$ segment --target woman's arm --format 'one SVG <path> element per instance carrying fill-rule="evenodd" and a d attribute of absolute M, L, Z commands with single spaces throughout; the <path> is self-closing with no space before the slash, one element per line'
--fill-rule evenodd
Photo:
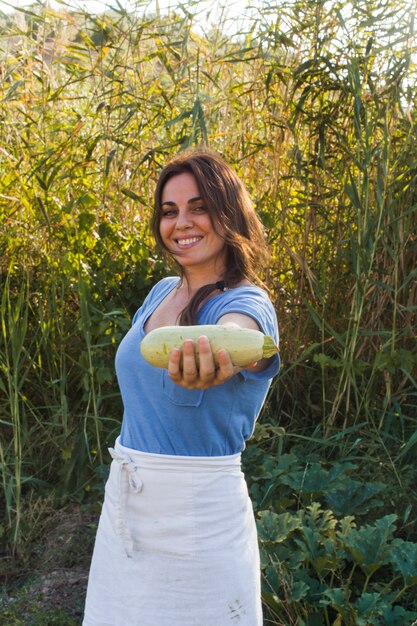
<path fill-rule="evenodd" d="M 251 317 L 247 315 L 239 313 L 229 313 L 224 315 L 219 319 L 218 324 L 223 325 L 239 326 L 237 327 L 252 329 L 260 331 L 261 330 L 259 326 L 255 320 Z M 259 372 L 263 370 L 268 366 L 270 359 L 264 358 L 253 364 L 246 366 L 240 369 L 245 369 L 252 372 Z"/>

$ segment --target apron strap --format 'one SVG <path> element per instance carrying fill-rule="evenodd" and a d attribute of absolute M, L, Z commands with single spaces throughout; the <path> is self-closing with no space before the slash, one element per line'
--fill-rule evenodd
<path fill-rule="evenodd" d="M 133 554 L 133 540 L 127 524 L 126 507 L 126 501 L 128 496 L 129 488 L 135 493 L 140 493 L 143 488 L 143 482 L 139 474 L 139 468 L 128 455 L 120 454 L 113 448 L 108 448 L 109 452 L 115 462 L 119 463 L 118 484 L 118 501 L 119 517 L 118 524 L 125 551 L 128 558 L 132 558 Z M 125 482 L 127 488 L 124 488 L 123 482 Z"/>

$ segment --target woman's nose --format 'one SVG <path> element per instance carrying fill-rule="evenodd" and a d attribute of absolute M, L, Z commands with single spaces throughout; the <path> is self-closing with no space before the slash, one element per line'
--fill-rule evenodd
<path fill-rule="evenodd" d="M 177 215 L 176 226 L 176 228 L 180 230 L 184 229 L 189 228 L 192 226 L 192 221 L 190 216 L 188 212 L 183 211 L 179 211 Z"/>

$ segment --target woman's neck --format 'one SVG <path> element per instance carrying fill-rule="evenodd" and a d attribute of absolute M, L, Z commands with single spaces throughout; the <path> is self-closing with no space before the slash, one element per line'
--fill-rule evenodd
<path fill-rule="evenodd" d="M 199 273 L 198 275 L 194 275 L 191 273 L 187 273 L 182 276 L 177 288 L 186 290 L 191 298 L 201 287 L 210 284 L 215 283 L 223 279 L 221 275 L 214 275 L 213 273 L 205 275 Z"/>

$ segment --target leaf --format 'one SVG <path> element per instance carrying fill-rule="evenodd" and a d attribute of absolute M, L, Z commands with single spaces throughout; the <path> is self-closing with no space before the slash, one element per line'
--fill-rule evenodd
<path fill-rule="evenodd" d="M 96 221 L 96 217 L 94 213 L 90 212 L 83 212 L 79 214 L 78 223 L 80 231 L 90 231 L 93 226 L 94 226 Z"/>
<path fill-rule="evenodd" d="M 106 158 L 105 171 L 105 177 L 108 177 L 109 175 L 111 164 L 116 154 L 116 149 L 112 149 L 108 154 Z"/>
<path fill-rule="evenodd" d="M 384 483 L 370 483 L 362 484 L 361 482 L 353 480 L 346 476 L 343 482 L 342 482 L 333 489 L 326 492 L 325 496 L 327 504 L 333 511 L 337 515 L 363 515 L 382 504 L 381 500 L 374 499 L 376 495 L 382 493 L 386 486 Z"/>
<path fill-rule="evenodd" d="M 343 360 L 339 359 L 334 359 L 330 357 L 323 353 L 319 353 L 319 354 L 314 355 L 313 360 L 314 362 L 319 364 L 322 367 L 330 367 L 339 368 L 343 367 L 344 364 Z"/>
<path fill-rule="evenodd" d="M 361 202 L 358 190 L 356 185 L 352 177 L 351 176 L 351 180 L 350 184 L 346 183 L 345 188 L 345 192 L 352 204 L 353 208 L 359 211 L 361 207 Z"/>
<path fill-rule="evenodd" d="M 399 571 L 403 577 L 406 584 L 409 585 L 417 585 L 417 544 L 399 539 L 396 539 L 393 543 L 390 556 L 390 560 L 395 570 Z"/>
<path fill-rule="evenodd" d="M 401 450 L 397 457 L 397 461 L 398 460 L 408 453 L 408 452 L 417 442 L 417 429 L 409 438 L 406 444 L 401 445 Z"/>
<path fill-rule="evenodd" d="M 142 205 L 147 206 L 147 202 L 145 198 L 144 197 L 137 194 L 133 191 L 127 188 L 122 188 L 121 191 L 124 195 L 128 197 L 141 203 Z"/>
<path fill-rule="evenodd" d="M 381 612 L 382 618 L 382 622 L 384 626 L 405 626 L 405 624 L 411 624 L 411 622 L 417 618 L 417 612 L 412 612 L 408 611 L 401 606 L 383 606 Z"/>
<path fill-rule="evenodd" d="M 264 543 L 278 543 L 283 541 L 295 530 L 301 527 L 301 520 L 298 513 L 287 513 L 277 514 L 271 511 L 260 511 L 257 523 L 259 540 Z"/>
<path fill-rule="evenodd" d="M 274 610 L 278 611 L 281 609 L 283 602 L 276 594 L 270 592 L 264 591 L 262 591 L 262 599 L 265 604 Z"/>
<path fill-rule="evenodd" d="M 323 319 L 320 315 L 311 304 L 311 303 L 306 300 L 305 299 L 304 304 L 310 313 L 313 320 L 321 332 L 324 326 L 326 330 L 330 337 L 334 338 L 339 345 L 343 348 L 345 347 L 345 341 L 343 337 L 337 332 L 335 327 L 330 325 L 327 319 Z"/>
<path fill-rule="evenodd" d="M 345 548 L 352 558 L 367 575 L 371 575 L 380 568 L 390 562 L 391 550 L 390 542 L 395 528 L 395 522 L 398 517 L 394 514 L 390 514 L 375 522 L 374 526 L 368 525 L 358 529 L 351 529 L 349 533 L 343 536 L 338 534 L 339 538 L 343 541 Z"/>
<path fill-rule="evenodd" d="M 416 357 L 411 351 L 400 348 L 400 349 L 390 352 L 383 350 L 376 353 L 373 366 L 378 371 L 386 370 L 393 374 L 400 369 L 406 373 L 411 373 L 416 363 Z"/>
<path fill-rule="evenodd" d="M 168 128 L 173 125 L 174 125 L 178 122 L 189 118 L 193 116 L 193 109 L 189 109 L 184 111 L 173 119 L 165 123 L 165 127 Z"/>
<path fill-rule="evenodd" d="M 299 602 L 303 599 L 306 598 L 310 589 L 308 585 L 303 581 L 295 581 L 290 591 L 291 599 L 294 601 Z"/>
<path fill-rule="evenodd" d="M 318 463 L 314 463 L 306 468 L 301 468 L 287 475 L 281 476 L 281 481 L 291 487 L 296 491 L 300 493 L 311 494 L 315 495 L 320 494 L 326 491 L 333 480 L 333 476 L 324 468 Z"/>
<path fill-rule="evenodd" d="M 335 555 L 336 549 L 335 533 L 334 531 L 337 521 L 333 516 L 332 511 L 323 511 L 318 503 L 312 503 L 301 517 L 303 520 L 301 526 L 293 530 L 298 530 L 292 540 L 299 550 L 294 550 L 290 543 L 292 553 L 296 552 L 301 558 L 301 562 L 298 557 L 298 563 L 306 563 L 312 566 L 321 580 L 328 572 L 336 569 L 341 564 L 341 557 Z M 290 555 L 284 560 L 287 564 Z M 298 564 L 294 561 L 294 567 Z M 281 558 L 285 555 L 281 554 Z"/>
<path fill-rule="evenodd" d="M 322 510 L 321 505 L 317 502 L 313 502 L 312 505 L 308 506 L 305 513 L 304 522 L 310 527 L 322 533 L 328 534 L 328 532 L 333 530 L 337 523 L 332 511 L 326 510 Z"/>
<path fill-rule="evenodd" d="M 370 593 L 365 592 L 361 596 L 353 605 L 356 608 L 357 612 L 356 622 L 357 626 L 368 626 L 368 624 L 378 622 L 377 618 L 381 615 L 382 608 L 391 605 L 388 599 L 378 592 Z"/>
<path fill-rule="evenodd" d="M 24 88 L 25 84 L 24 80 L 18 79 L 14 84 L 9 87 L 3 99 L 5 102 L 12 99 L 16 94 L 16 98 L 19 94 L 17 93 L 20 87 Z"/>
<path fill-rule="evenodd" d="M 320 600 L 320 605 L 329 605 L 339 612 L 343 614 L 346 612 L 346 607 L 348 604 L 349 592 L 341 588 L 333 587 L 335 588 L 326 589 L 323 594 L 323 596 Z"/>

